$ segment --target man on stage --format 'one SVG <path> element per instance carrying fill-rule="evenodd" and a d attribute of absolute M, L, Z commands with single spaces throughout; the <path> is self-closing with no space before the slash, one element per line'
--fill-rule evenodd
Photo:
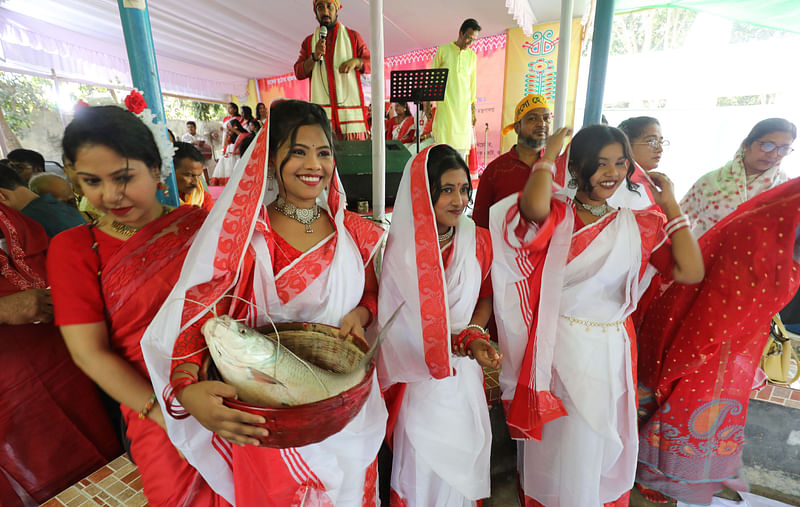
<path fill-rule="evenodd" d="M 457 150 L 466 161 L 474 138 L 472 129 L 476 121 L 476 68 L 477 54 L 469 48 L 478 36 L 481 28 L 476 20 L 469 18 L 461 24 L 458 39 L 437 49 L 431 68 L 449 68 L 444 100 L 438 102 L 437 111 L 433 121 L 433 137 L 436 143 L 448 144 Z"/>
<path fill-rule="evenodd" d="M 328 115 L 335 135 L 340 139 L 355 140 L 367 139 L 366 111 L 361 83 L 361 75 L 370 71 L 370 52 L 359 33 L 346 27 L 338 21 L 338 12 L 341 7 L 339 0 L 314 0 L 314 12 L 320 26 L 303 41 L 298 59 L 294 67 L 296 78 L 300 80 L 310 78 L 310 101 L 321 105 Z"/>
<path fill-rule="evenodd" d="M 472 217 L 477 226 L 489 228 L 489 208 L 495 203 L 512 194 L 522 191 L 533 165 L 539 158 L 548 137 L 552 114 L 544 96 L 531 94 L 524 97 L 516 106 L 514 123 L 503 128 L 502 134 L 506 135 L 512 131 L 516 132 L 518 137 L 517 143 L 511 149 L 488 164 L 479 181 Z"/>

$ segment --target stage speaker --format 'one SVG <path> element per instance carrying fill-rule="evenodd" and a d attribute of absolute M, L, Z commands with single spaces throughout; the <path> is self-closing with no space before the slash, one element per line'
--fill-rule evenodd
<path fill-rule="evenodd" d="M 348 208 L 355 210 L 359 201 L 368 201 L 372 206 L 372 141 L 335 141 L 334 146 L 338 172 L 348 199 Z M 411 153 L 401 142 L 394 141 L 385 141 L 386 174 L 385 179 L 385 197 L 387 205 L 393 205 L 405 165 L 411 157 Z"/>

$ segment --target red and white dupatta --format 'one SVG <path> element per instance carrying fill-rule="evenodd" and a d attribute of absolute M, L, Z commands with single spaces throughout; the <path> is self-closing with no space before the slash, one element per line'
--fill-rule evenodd
<path fill-rule="evenodd" d="M 471 219 L 462 214 L 456 227 L 452 255 L 446 268 L 442 260 L 427 171 L 428 147 L 409 161 L 399 187 L 384 257 L 380 284 L 378 322 L 381 329 L 397 308 L 404 304 L 380 349 L 379 375 L 384 389 L 395 383 L 406 383 L 394 433 L 394 467 L 392 473 L 393 496 L 401 499 L 409 505 L 436 505 L 449 506 L 470 504 L 490 494 L 489 465 L 491 433 L 480 365 L 470 358 L 453 356 L 451 352 L 451 334 L 457 334 L 468 325 L 478 300 L 482 278 L 481 267 L 476 254 L 476 228 Z"/>
<path fill-rule="evenodd" d="M 274 277 L 263 231 L 270 230 L 265 207 L 277 197 L 277 190 L 267 190 L 268 158 L 268 127 L 264 126 L 235 169 L 233 175 L 198 233 L 188 253 L 179 279 L 169 297 L 144 334 L 141 344 L 155 392 L 160 394 L 169 382 L 171 361 L 175 339 L 181 331 L 196 321 L 237 285 L 248 247 L 255 252 L 254 294 L 241 294 L 258 306 L 250 306 L 234 300 L 229 313 L 246 313 L 249 326 L 268 324 L 264 309 L 276 320 L 305 320 L 339 326 L 342 316 L 356 306 L 363 292 L 364 268 L 357 246 L 344 226 L 345 197 L 335 171 L 329 189 L 321 194 L 316 203 L 329 213 L 338 231 L 318 246 L 333 240 L 338 241 L 333 261 L 310 283 L 319 285 L 318 290 L 304 290 L 285 303 L 277 295 L 276 283 L 297 261 Z M 300 488 L 309 483 L 323 488 L 321 494 L 335 504 L 350 505 L 356 499 L 359 506 L 364 495 L 364 471 L 373 463 L 383 437 L 386 413 L 375 377 L 370 396 L 359 414 L 342 431 L 317 444 L 279 451 L 286 467 Z M 170 439 L 215 491 L 233 504 L 235 499 L 230 444 L 212 434 L 191 417 L 178 420 L 164 414 Z M 355 280 L 361 280 L 360 290 Z"/>

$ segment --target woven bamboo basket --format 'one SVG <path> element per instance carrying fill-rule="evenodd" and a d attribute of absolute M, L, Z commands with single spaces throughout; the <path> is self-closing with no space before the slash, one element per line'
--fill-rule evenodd
<path fill-rule="evenodd" d="M 223 400 L 226 406 L 265 417 L 266 421 L 262 426 L 271 433 L 266 437 L 257 437 L 263 447 L 279 448 L 298 447 L 319 442 L 343 429 L 359 412 L 369 396 L 374 368 L 374 360 L 362 381 L 350 389 L 330 398 L 307 404 L 288 407 L 266 407 L 231 399 Z M 329 371 L 342 373 L 351 372 L 369 349 L 365 341 L 351 334 L 344 339 L 338 337 L 339 328 L 315 323 L 276 323 L 281 344 L 303 359 Z M 221 380 L 211 360 L 205 366 L 206 378 Z M 275 335 L 272 325 L 257 329 L 265 335 Z"/>

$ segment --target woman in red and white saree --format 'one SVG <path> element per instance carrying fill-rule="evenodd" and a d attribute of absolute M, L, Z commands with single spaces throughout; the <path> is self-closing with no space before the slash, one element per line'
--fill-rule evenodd
<path fill-rule="evenodd" d="M 491 314 L 491 242 L 488 230 L 477 227 L 464 213 L 470 199 L 471 187 L 468 167 L 455 150 L 448 145 L 438 145 L 426 149 L 409 161 L 399 187 L 382 267 L 378 313 L 379 328 L 383 327 L 397 308 L 402 307 L 380 349 L 379 378 L 396 421 L 388 440 L 393 443 L 392 490 L 391 504 L 399 506 L 434 506 L 451 507 L 472 506 L 490 494 L 489 471 L 491 432 L 481 364 L 498 368 L 500 357 L 487 340 L 484 328 Z M 467 350 L 472 357 L 462 357 Z"/>
<path fill-rule="evenodd" d="M 0 433 L 3 443 L 0 447 L 0 505 L 14 507 L 44 502 L 119 455 L 121 448 L 115 432 L 102 404 L 96 386 L 74 364 L 57 329 L 52 323 L 52 307 L 46 290 L 47 280 L 45 265 L 48 237 L 44 230 L 37 222 L 0 203 L 0 372 Z"/>
<path fill-rule="evenodd" d="M 154 320 L 142 342 L 148 367 L 160 389 L 185 375 L 179 369 L 195 373 L 205 345 L 198 327 L 210 316 L 207 308 L 215 305 L 255 327 L 274 322 L 299 321 L 324 323 L 361 334 L 377 310 L 377 287 L 371 261 L 385 234 L 382 228 L 345 210 L 345 197 L 333 168 L 331 125 L 320 106 L 301 101 L 288 100 L 275 103 L 269 112 L 271 127 L 262 129 L 210 214 L 187 257 L 181 277 L 169 301 Z M 220 406 L 222 398 L 236 395 L 233 386 L 216 382 L 196 382 L 181 389 L 176 397 L 193 417 L 167 420 L 171 438 L 217 492 L 239 505 L 278 506 L 302 505 L 339 506 L 375 505 L 377 501 L 377 453 L 385 434 L 386 410 L 375 375 L 370 395 L 359 413 L 338 433 L 322 441 L 299 448 L 260 448 L 253 436 L 264 430 L 251 425 L 262 418 Z M 312 211 L 305 222 L 300 214 L 292 214 L 286 203 Z M 253 305 L 233 302 L 226 295 L 242 296 Z"/>
<path fill-rule="evenodd" d="M 397 140 L 405 144 L 414 142 L 416 134 L 416 129 L 414 117 L 409 110 L 408 103 L 404 102 L 394 104 L 395 116 L 391 131 L 387 131 L 387 138 L 393 140 Z"/>
<path fill-rule="evenodd" d="M 768 334 L 769 321 L 795 294 L 798 286 L 796 238 L 800 182 L 793 180 L 766 191 L 764 186 L 773 186 L 768 175 L 763 175 L 746 188 L 725 175 L 738 166 L 743 181 L 750 156 L 739 151 L 735 160 L 724 168 L 702 178 L 686 198 L 701 218 L 695 222 L 695 231 L 705 231 L 699 240 L 707 270 L 706 279 L 698 286 L 669 285 L 648 305 L 640 330 L 640 459 L 636 482 L 655 491 L 639 488 L 653 501 L 668 501 L 663 495 L 694 504 L 708 504 L 724 484 L 739 491 L 746 487 L 739 477 L 748 401 Z M 760 166 L 765 169 L 783 156 L 776 151 L 793 140 L 793 125 L 785 121 L 766 120 L 758 123 L 742 146 L 767 158 Z M 773 143 L 772 150 L 763 151 L 758 143 Z M 788 131 L 775 130 L 775 125 L 791 126 Z M 758 131 L 765 122 L 771 132 Z M 755 191 L 758 195 L 741 202 Z M 716 200 L 726 199 L 724 207 Z"/>
<path fill-rule="evenodd" d="M 56 320 L 72 357 L 81 369 L 119 403 L 130 443 L 130 453 L 141 474 L 144 491 L 151 505 L 228 505 L 225 501 L 213 492 L 198 473 L 171 444 L 164 427 L 164 419 L 145 365 L 140 344 L 143 333 L 176 282 L 190 242 L 206 216 L 206 211 L 192 205 L 171 210 L 155 200 L 162 160 L 151 132 L 136 116 L 116 106 L 84 107 L 66 129 L 63 142 L 65 157 L 72 162 L 83 193 L 94 206 L 106 214 L 96 222 L 68 230 L 52 239 L 48 256 L 48 267 Z"/>
<path fill-rule="evenodd" d="M 554 163 L 568 130 L 563 128 L 549 137 L 544 157 L 535 165 L 521 196 L 510 196 L 490 208 L 490 225 L 495 255 L 492 272 L 500 347 L 505 355 L 500 380 L 511 436 L 518 440 L 518 467 L 525 506 L 570 507 L 596 507 L 600 505 L 627 505 L 628 490 L 633 486 L 637 455 L 636 400 L 636 345 L 629 318 L 655 270 L 658 257 L 675 259 L 674 277 L 685 282 L 698 282 L 703 273 L 698 247 L 689 233 L 666 176 L 653 172 L 649 175 L 662 189 L 650 188 L 656 200 L 672 221 L 684 225 L 673 233 L 670 252 L 663 214 L 653 210 L 611 209 L 606 202 L 621 184 L 630 185 L 633 164 L 627 139 L 618 129 L 597 125 L 582 129 L 572 140 L 568 166 L 579 187 L 574 199 L 552 194 Z"/>

